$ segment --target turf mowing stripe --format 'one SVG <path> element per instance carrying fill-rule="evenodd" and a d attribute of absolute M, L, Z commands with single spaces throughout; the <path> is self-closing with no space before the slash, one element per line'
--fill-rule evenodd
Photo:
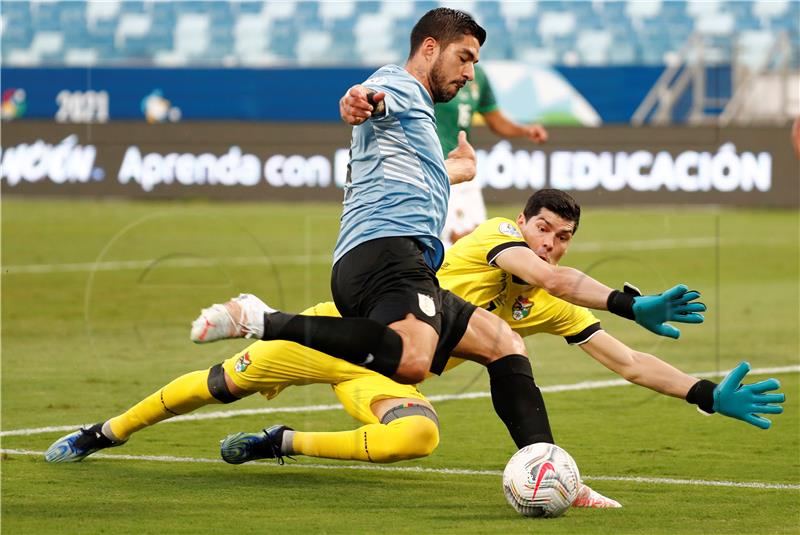
<path fill-rule="evenodd" d="M 800 490 L 800 484 L 789 484 L 754 482 L 743 482 L 668 478 L 646 477 L 612 476 L 595 476 L 583 475 L 585 480 L 628 482 L 633 483 L 721 487 L 763 489 Z M 502 477 L 502 471 L 496 470 L 480 470 L 437 468 L 380 466 L 370 464 L 356 465 L 336 465 L 299 463 L 285 468 L 319 469 L 328 470 L 356 470 L 455 475 L 472 475 Z M 197 458 L 189 457 L 110 454 L 97 453 L 91 456 L 96 459 L 142 461 L 174 463 L 195 463 L 212 464 L 225 463 L 220 459 Z M 0 454 L 15 455 L 43 456 L 44 452 L 28 450 L 0 449 Z M 275 467 L 281 466 L 269 461 L 254 461 L 244 466 Z"/>
<path fill-rule="evenodd" d="M 177 258 L 163 259 L 163 266 L 173 268 L 211 267 L 219 265 L 245 266 L 250 265 L 302 265 L 310 263 L 323 263 L 332 261 L 330 255 L 291 255 L 287 256 L 265 257 Z M 40 264 L 3 266 L 2 274 L 46 274 L 64 272 L 86 272 L 132 270 L 151 268 L 162 262 L 162 259 L 135 260 L 57 264 Z M 713 246 L 716 242 L 714 237 L 695 237 L 697 238 L 675 239 L 640 240 L 616 242 L 590 242 L 572 245 L 570 250 L 579 252 L 646 250 L 670 249 L 675 247 L 688 248 L 700 248 Z"/>
<path fill-rule="evenodd" d="M 228 418 L 249 415 L 258 415 L 280 413 L 322 412 L 342 409 L 341 404 L 326 404 L 322 405 L 298 406 L 292 407 L 271 407 L 256 409 L 245 409 L 209 412 L 184 415 L 165 420 L 160 423 L 175 423 L 180 422 Z M 587 381 L 569 384 L 555 385 L 541 387 L 542 391 L 548 393 L 589 390 L 631 385 L 627 380 L 620 379 L 597 381 Z M 2 431 L 0 437 L 9 436 L 25 436 L 55 432 L 61 432 L 73 430 L 83 426 L 89 426 L 96 422 L 63 426 L 54 426 Z M 435 395 L 426 397 L 432 402 L 487 398 L 492 395 L 488 392 L 468 392 L 470 393 Z M 751 370 L 750 375 L 762 375 L 800 372 L 800 364 L 790 366 L 758 368 Z M 730 370 L 716 372 L 712 371 L 694 373 L 690 375 L 706 377 L 724 377 Z"/>

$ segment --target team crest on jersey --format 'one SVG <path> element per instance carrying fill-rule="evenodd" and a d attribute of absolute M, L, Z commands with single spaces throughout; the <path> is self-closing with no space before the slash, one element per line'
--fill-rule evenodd
<path fill-rule="evenodd" d="M 513 224 L 506 222 L 501 222 L 498 228 L 499 232 L 506 235 L 518 238 L 522 238 L 522 236 L 515 226 Z"/>
<path fill-rule="evenodd" d="M 534 303 L 524 296 L 520 294 L 516 299 L 512 307 L 512 318 L 517 321 L 519 321 L 529 316 L 531 308 L 533 307 Z"/>
<path fill-rule="evenodd" d="M 420 310 L 428 316 L 431 317 L 435 316 L 436 313 L 434 301 L 433 301 L 432 297 L 420 293 L 418 294 L 419 302 L 419 306 Z"/>
<path fill-rule="evenodd" d="M 235 372 L 241 373 L 245 371 L 251 363 L 249 356 L 249 352 L 246 352 L 245 354 L 239 357 L 235 364 Z"/>

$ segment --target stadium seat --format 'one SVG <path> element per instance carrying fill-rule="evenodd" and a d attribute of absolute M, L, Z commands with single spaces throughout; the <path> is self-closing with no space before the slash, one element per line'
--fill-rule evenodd
<path fill-rule="evenodd" d="M 453 9 L 461 10 L 474 15 L 477 11 L 477 2 L 473 0 L 441 0 L 440 3 L 441 6 L 446 7 Z"/>
<path fill-rule="evenodd" d="M 639 59 L 637 54 L 637 50 L 631 42 L 627 41 L 623 42 L 612 42 L 612 43 L 608 50 L 608 63 L 611 65 L 633 65 L 639 63 Z"/>
<path fill-rule="evenodd" d="M 530 1 L 522 2 L 515 0 L 501 0 L 500 5 L 500 11 L 503 16 L 509 25 L 513 26 L 515 20 L 521 18 L 530 17 L 536 14 L 538 5 L 537 1 Z"/>
<path fill-rule="evenodd" d="M 274 20 L 275 19 L 289 19 L 294 15 L 297 3 L 293 0 L 285 0 L 287 1 L 275 2 L 266 2 L 261 12 L 266 18 Z"/>
<path fill-rule="evenodd" d="M 319 17 L 329 26 L 335 21 L 345 19 L 350 19 L 355 15 L 356 9 L 356 2 L 353 0 L 345 0 L 347 1 L 327 2 L 322 2 L 319 7 Z"/>
<path fill-rule="evenodd" d="M 154 65 L 161 67 L 182 67 L 187 65 L 189 61 L 187 57 L 183 53 L 172 50 L 162 50 L 154 53 L 153 58 Z"/>
<path fill-rule="evenodd" d="M 357 53 L 366 63 L 372 65 L 380 58 L 387 57 L 396 58 L 400 56 L 399 52 L 391 50 L 393 39 L 393 22 L 379 13 L 367 13 L 359 16 L 353 31 L 356 40 L 355 47 Z"/>
<path fill-rule="evenodd" d="M 73 48 L 66 51 L 64 55 L 64 65 L 71 66 L 90 67 L 96 65 L 99 60 L 99 55 L 98 50 L 91 48 Z"/>
<path fill-rule="evenodd" d="M 115 45 L 122 49 L 128 37 L 141 37 L 145 35 L 150 31 L 151 21 L 150 15 L 137 13 L 128 13 L 120 16 L 119 23 L 116 30 L 115 37 Z"/>
<path fill-rule="evenodd" d="M 47 56 L 53 56 L 62 52 L 63 44 L 63 36 L 61 32 L 42 31 L 35 33 L 30 47 L 30 51 L 40 58 Z"/>
<path fill-rule="evenodd" d="M 10 64 L 15 66 L 30 67 L 41 65 L 41 59 L 39 55 L 30 49 L 14 49 L 7 52 L 4 46 L 3 53 L 3 58 Z"/>
<path fill-rule="evenodd" d="M 269 45 L 270 23 L 269 19 L 263 17 L 258 14 L 241 14 L 236 20 L 233 32 L 233 52 L 244 64 L 262 63 L 265 58 Z"/>
<path fill-rule="evenodd" d="M 750 31 L 743 31 L 738 37 L 735 43 L 738 62 L 751 69 L 758 69 L 764 66 L 769 59 L 769 54 L 775 43 L 776 36 L 773 32 L 765 30 L 754 30 Z"/>
<path fill-rule="evenodd" d="M 762 21 L 762 23 L 767 23 L 772 20 L 783 16 L 789 10 L 790 0 L 756 0 L 752 5 L 752 12 L 754 16 Z"/>
<path fill-rule="evenodd" d="M 231 9 L 233 13 L 240 14 L 260 14 L 264 7 L 264 3 L 247 0 L 240 1 L 236 0 L 231 2 Z"/>
<path fill-rule="evenodd" d="M 609 50 L 612 40 L 612 35 L 609 31 L 601 30 L 586 30 L 578 33 L 576 44 L 576 51 L 578 52 L 581 64 L 592 65 L 603 65 L 608 63 Z"/>
<path fill-rule="evenodd" d="M 398 2 L 389 0 L 382 3 L 381 8 L 379 12 L 385 16 L 394 19 L 404 19 L 413 18 L 414 12 L 414 4 L 411 2 Z"/>
<path fill-rule="evenodd" d="M 174 35 L 174 50 L 189 57 L 202 55 L 207 51 L 209 39 L 210 22 L 208 14 L 190 13 L 183 13 L 178 15 Z"/>
<path fill-rule="evenodd" d="M 518 57 L 525 62 L 536 65 L 548 65 L 557 63 L 557 56 L 555 51 L 551 48 L 526 48 L 518 51 Z"/>
<path fill-rule="evenodd" d="M 733 14 L 729 13 L 715 13 L 714 15 L 701 17 L 695 21 L 695 30 L 699 33 L 704 35 L 723 36 L 729 36 L 735 31 L 735 18 Z"/>
<path fill-rule="evenodd" d="M 697 19 L 709 17 L 713 17 L 721 11 L 722 4 L 721 0 L 688 0 L 686 4 L 686 14 L 692 18 Z"/>
<path fill-rule="evenodd" d="M 658 16 L 661 12 L 662 4 L 661 0 L 646 1 L 628 0 L 625 4 L 624 11 L 624 15 L 633 20 L 650 19 Z"/>
<path fill-rule="evenodd" d="M 540 34 L 545 41 L 552 38 L 572 34 L 576 27 L 576 19 L 573 13 L 566 11 L 558 12 L 542 12 L 540 16 L 538 28 Z"/>
<path fill-rule="evenodd" d="M 300 37 L 296 45 L 295 54 L 298 60 L 301 65 L 310 65 L 326 63 L 331 61 L 329 53 L 333 40 L 329 32 L 323 31 L 305 31 Z"/>

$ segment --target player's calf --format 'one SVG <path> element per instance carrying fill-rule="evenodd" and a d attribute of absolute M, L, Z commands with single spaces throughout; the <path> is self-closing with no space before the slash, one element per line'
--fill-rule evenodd
<path fill-rule="evenodd" d="M 419 320 L 410 314 L 405 319 L 390 324 L 389 328 L 400 336 L 402 343 L 402 352 L 396 372 L 390 377 L 401 384 L 415 384 L 423 381 L 429 371 L 438 340 L 438 333 L 431 325 Z"/>

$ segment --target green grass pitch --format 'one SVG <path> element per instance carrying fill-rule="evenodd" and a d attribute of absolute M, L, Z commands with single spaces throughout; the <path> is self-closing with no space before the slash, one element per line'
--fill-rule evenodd
<path fill-rule="evenodd" d="M 703 326 L 684 326 L 680 341 L 658 338 L 624 320 L 598 313 L 606 329 L 633 347 L 656 354 L 689 373 L 725 370 L 747 358 L 754 368 L 784 368 L 777 376 L 787 396 L 786 411 L 767 432 L 720 416 L 704 417 L 687 404 L 631 385 L 555 392 L 552 387 L 617 378 L 579 350 L 554 337 L 539 336 L 527 339 L 538 383 L 543 386 L 556 439 L 575 457 L 588 484 L 623 503 L 621 510 L 573 510 L 558 520 L 533 520 L 519 517 L 504 501 L 499 473 L 515 448 L 486 397 L 456 400 L 460 394 L 488 391 L 486 373 L 469 363 L 420 387 L 428 396 L 446 396 L 436 404 L 442 423 L 441 445 L 429 459 L 379 466 L 303 458 L 284 466 L 263 462 L 233 467 L 218 461 L 218 440 L 229 433 L 282 422 L 303 430 L 343 430 L 358 425 L 341 410 L 279 412 L 281 408 L 335 404 L 336 400 L 327 386 L 291 388 L 269 403 L 256 395 L 232 405 L 207 407 L 198 414 L 251 408 L 261 413 L 160 424 L 135 435 L 127 445 L 73 465 L 47 465 L 38 453 L 64 432 L 35 430 L 100 421 L 116 414 L 180 374 L 217 363 L 247 344 L 242 340 L 195 347 L 188 339 L 189 326 L 201 307 L 249 290 L 276 306 L 294 311 L 329 297 L 330 253 L 336 238 L 340 206 L 333 204 L 248 204 L 4 199 L 2 205 L 2 528 L 5 533 L 513 533 L 800 533 L 799 244 L 798 212 L 719 209 L 596 209 L 588 206 L 566 263 L 615 287 L 628 280 L 650 293 L 681 281 L 701 291 L 710 309 Z M 490 214 L 515 217 L 519 206 L 493 206 Z"/>

